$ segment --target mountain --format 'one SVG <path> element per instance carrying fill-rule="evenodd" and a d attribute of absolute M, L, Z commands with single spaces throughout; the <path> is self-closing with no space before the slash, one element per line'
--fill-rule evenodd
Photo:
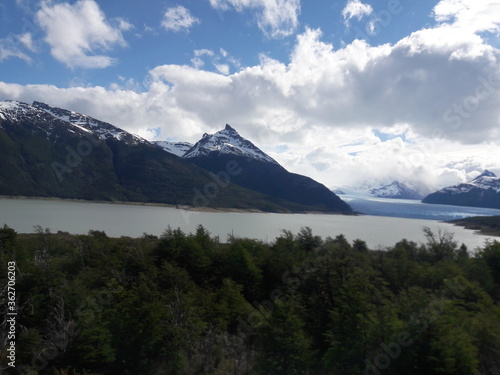
<path fill-rule="evenodd" d="M 424 198 L 413 186 L 397 181 L 393 181 L 391 184 L 385 185 L 379 188 L 374 188 L 370 190 L 370 194 L 375 197 L 384 198 L 409 199 L 418 200 Z"/>
<path fill-rule="evenodd" d="M 350 212 L 351 208 L 335 194 L 323 185 L 308 177 L 289 172 L 251 142 L 240 136 L 236 130 L 227 124 L 224 129 L 213 134 L 204 134 L 201 140 L 196 143 L 193 147 L 184 154 L 183 158 L 191 161 L 195 164 L 215 174 L 222 173 L 231 165 L 237 165 L 239 172 L 233 176 L 233 181 L 240 186 L 254 190 L 277 199 L 281 199 L 302 205 L 310 206 L 319 211 L 344 212 Z"/>
<path fill-rule="evenodd" d="M 0 194 L 84 199 L 93 200 L 149 202 L 192 205 L 195 194 L 193 188 L 201 189 L 213 181 L 207 172 L 166 152 L 145 140 L 112 125 L 78 113 L 57 108 L 37 102 L 32 105 L 11 101 L 0 102 L 0 149 L 2 153 L 0 160 Z M 231 187 L 222 192 L 229 195 L 226 200 L 234 202 L 238 199 L 232 195 L 239 194 Z M 224 205 L 224 194 L 221 194 L 210 201 L 211 205 Z"/>
<path fill-rule="evenodd" d="M 205 133 L 200 141 L 196 143 L 193 147 L 186 152 L 183 157 L 187 159 L 194 159 L 207 157 L 211 157 L 215 155 L 233 155 L 251 160 L 255 160 L 273 164 L 275 165 L 279 165 L 276 161 L 264 153 L 251 142 L 240 136 L 236 130 L 229 125 L 227 123 L 224 129 L 212 135 Z"/>
<path fill-rule="evenodd" d="M 444 188 L 425 197 L 422 201 L 423 203 L 440 204 L 467 206 L 491 208 L 500 208 L 500 179 L 492 172 L 486 170 L 470 182 Z"/>
<path fill-rule="evenodd" d="M 15 102 L 9 102 L 12 104 L 18 104 L 18 108 L 21 107 L 27 114 L 31 112 L 31 116 L 33 116 L 36 109 L 41 110 L 52 116 L 55 121 L 57 119 L 69 124 L 73 127 L 82 130 L 88 134 L 91 134 L 98 138 L 103 140 L 110 139 L 118 140 L 130 145 L 143 144 L 148 144 L 148 141 L 136 135 L 127 132 L 110 124 L 76 112 L 49 106 L 47 104 L 35 101 L 31 107 L 23 103 Z M 75 130 L 70 128 L 70 131 Z"/>
<path fill-rule="evenodd" d="M 75 199 L 164 203 L 177 205 L 204 206 L 226 208 L 255 209 L 276 212 L 302 212 L 318 208 L 269 196 L 237 185 L 233 180 L 233 174 L 239 171 L 232 163 L 222 174 L 214 175 L 187 160 L 165 151 L 162 147 L 107 123 L 82 114 L 37 102 L 31 105 L 15 101 L 0 101 L 0 195 L 71 198 Z"/>
<path fill-rule="evenodd" d="M 151 143 L 155 144 L 160 147 L 164 150 L 175 155 L 179 157 L 182 157 L 187 151 L 193 147 L 193 144 L 186 142 L 182 142 L 160 141 L 154 141 Z"/>

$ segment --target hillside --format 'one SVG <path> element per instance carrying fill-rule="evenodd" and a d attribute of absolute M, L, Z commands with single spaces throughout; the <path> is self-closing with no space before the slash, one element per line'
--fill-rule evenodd
<path fill-rule="evenodd" d="M 0 195 L 69 198 L 91 200 L 143 202 L 206 207 L 249 209 L 277 212 L 301 212 L 322 209 L 316 205 L 288 200 L 284 197 L 271 196 L 238 185 L 235 177 L 240 168 L 238 164 L 230 164 L 231 168 L 218 169 L 216 173 L 226 173 L 229 179 L 222 179 L 189 161 L 167 152 L 161 147 L 116 127 L 88 116 L 36 102 L 32 105 L 11 101 L 0 102 Z"/>
<path fill-rule="evenodd" d="M 214 134 L 205 134 L 200 141 L 184 154 L 183 158 L 191 161 L 197 165 L 213 173 L 225 170 L 226 166 L 232 163 L 238 163 L 241 170 L 234 178 L 234 182 L 240 186 L 253 190 L 272 197 L 312 207 L 317 211 L 342 212 L 352 212 L 351 208 L 334 193 L 325 186 L 310 178 L 305 176 L 289 172 L 251 142 L 244 138 L 231 126 L 227 125 L 224 129 Z"/>

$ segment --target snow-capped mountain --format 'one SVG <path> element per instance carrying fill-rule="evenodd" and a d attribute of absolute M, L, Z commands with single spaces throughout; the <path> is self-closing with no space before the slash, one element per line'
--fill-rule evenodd
<path fill-rule="evenodd" d="M 184 154 L 184 158 L 189 159 L 203 157 L 207 156 L 213 153 L 219 155 L 226 154 L 231 155 L 231 154 L 274 164 L 278 165 L 278 163 L 273 159 L 258 148 L 251 142 L 240 136 L 236 130 L 229 125 L 227 123 L 224 129 L 212 135 L 205 133 L 200 141 L 199 141 L 190 149 Z"/>
<path fill-rule="evenodd" d="M 370 189 L 370 194 L 375 197 L 382 198 L 410 199 L 422 199 L 423 197 L 417 190 L 417 189 L 408 183 L 403 183 L 395 180 L 391 184 L 385 185 L 379 188 Z"/>
<path fill-rule="evenodd" d="M 194 146 L 184 143 L 164 144 L 169 150 L 125 131 L 110 124 L 80 113 L 58 108 L 39 102 L 28 104 L 15 101 L 0 101 L 0 195 L 71 198 L 95 200 L 151 202 L 181 205 L 255 209 L 276 212 L 330 211 L 351 212 L 351 208 L 322 185 L 307 177 L 291 174 L 229 126 L 214 135 L 206 135 Z M 191 157 L 184 159 L 172 154 L 182 155 L 184 151 L 192 151 Z"/>
<path fill-rule="evenodd" d="M 193 147 L 193 144 L 192 144 L 188 142 L 181 142 L 161 141 L 154 141 L 151 143 L 155 144 L 160 147 L 164 150 L 177 156 L 182 157 L 183 157 L 185 153 Z"/>
<path fill-rule="evenodd" d="M 31 106 L 37 109 L 42 110 L 54 117 L 58 119 L 66 122 L 77 128 L 95 135 L 100 139 L 114 138 L 131 144 L 140 143 L 149 143 L 145 139 L 116 127 L 110 124 L 76 112 L 50 106 L 44 103 L 35 101 Z"/>
<path fill-rule="evenodd" d="M 443 204 L 469 206 L 495 208 L 500 208 L 500 179 L 491 171 L 486 170 L 470 182 L 452 186 L 446 187 L 425 197 L 421 202 L 428 203 Z"/>
<path fill-rule="evenodd" d="M 289 172 L 248 140 L 240 136 L 237 131 L 227 124 L 224 129 L 212 135 L 206 134 L 182 157 L 186 159 L 216 175 L 226 173 L 229 168 L 236 173 L 229 177 L 231 181 L 245 188 L 254 190 L 266 195 L 277 201 L 289 201 L 301 206 L 316 207 L 312 210 L 342 212 L 352 212 L 351 208 L 334 193 L 323 185 L 308 177 Z"/>
<path fill-rule="evenodd" d="M 486 169 L 484 172 L 470 182 L 470 184 L 476 187 L 487 190 L 487 189 L 491 189 L 500 194 L 500 179 L 492 172 Z"/>
<path fill-rule="evenodd" d="M 54 120 L 59 120 L 71 125 L 70 132 L 82 131 L 88 134 L 92 134 L 100 139 L 104 139 L 113 138 L 130 144 L 145 143 L 149 143 L 145 139 L 125 131 L 110 124 L 76 112 L 50 106 L 44 103 L 35 101 L 32 105 L 16 101 L 0 101 L 0 118 L 13 121 L 33 121 L 34 119 L 43 120 L 44 129 L 49 137 Z"/>

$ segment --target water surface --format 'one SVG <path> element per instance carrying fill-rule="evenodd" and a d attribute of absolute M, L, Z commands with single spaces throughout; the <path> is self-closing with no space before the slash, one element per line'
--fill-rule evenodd
<path fill-rule="evenodd" d="M 126 236 L 137 237 L 146 233 L 160 236 L 167 227 L 179 228 L 188 233 L 195 231 L 198 225 L 202 225 L 214 235 L 225 241 L 229 235 L 259 239 L 270 243 L 285 229 L 296 233 L 305 226 L 311 227 L 314 234 L 324 237 L 334 237 L 342 233 L 350 241 L 358 238 L 364 240 L 372 248 L 392 246 L 403 238 L 417 242 L 426 242 L 422 229 L 429 226 L 434 232 L 443 231 L 453 232 L 457 241 L 466 244 L 471 250 L 484 244 L 486 237 L 465 229 L 435 220 L 429 220 L 368 215 L 352 216 L 315 214 L 238 213 L 234 212 L 203 212 L 187 211 L 169 207 L 79 202 L 55 200 L 21 199 L 0 199 L 0 226 L 5 223 L 20 233 L 33 232 L 33 227 L 39 225 L 44 228 L 50 228 L 54 232 L 59 230 L 74 233 L 85 234 L 91 229 L 104 231 L 110 236 Z"/>

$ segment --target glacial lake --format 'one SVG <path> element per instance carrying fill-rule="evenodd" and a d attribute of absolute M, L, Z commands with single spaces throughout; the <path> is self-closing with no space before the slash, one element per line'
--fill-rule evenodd
<path fill-rule="evenodd" d="M 305 226 L 312 228 L 314 235 L 334 237 L 342 233 L 350 242 L 358 238 L 366 241 L 369 247 L 374 249 L 392 246 L 404 238 L 420 243 L 426 243 L 422 229 L 429 226 L 434 232 L 454 232 L 454 238 L 459 244 L 465 243 L 470 250 L 483 245 L 487 237 L 438 220 L 480 215 L 500 215 L 500 210 L 474 209 L 463 207 L 424 205 L 416 201 L 382 200 L 363 199 L 342 196 L 357 212 L 367 212 L 371 215 L 350 216 L 315 214 L 292 214 L 229 212 L 199 212 L 159 206 L 115 204 L 33 199 L 16 199 L 4 198 L 0 199 L 0 225 L 6 224 L 20 233 L 31 233 L 36 225 L 56 231 L 65 231 L 76 234 L 86 234 L 90 230 L 101 230 L 114 237 L 125 236 L 138 237 L 146 233 L 160 236 L 168 226 L 181 229 L 187 233 L 193 233 L 198 225 L 202 225 L 214 236 L 219 236 L 222 242 L 230 235 L 259 239 L 266 242 L 272 242 L 285 229 L 297 233 Z M 423 211 L 427 210 L 427 215 L 420 214 L 419 218 L 393 217 L 397 210 L 402 214 Z M 373 214 L 381 211 L 382 207 L 377 208 L 373 206 L 382 205 L 385 209 L 391 211 L 391 215 L 382 212 L 386 217 Z"/>

